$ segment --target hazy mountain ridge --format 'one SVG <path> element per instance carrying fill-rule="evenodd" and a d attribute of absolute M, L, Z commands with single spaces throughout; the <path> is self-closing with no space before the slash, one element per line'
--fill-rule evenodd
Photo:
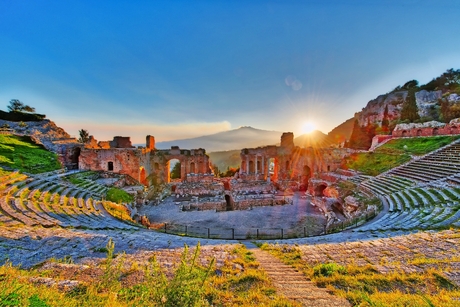
<path fill-rule="evenodd" d="M 207 152 L 224 151 L 256 147 L 260 146 L 273 145 L 280 142 L 280 139 L 282 132 L 276 131 L 268 131 L 245 126 L 240 128 L 209 135 L 202 136 L 194 138 L 176 140 L 156 143 L 156 148 L 161 149 L 168 149 L 172 146 L 179 146 L 180 148 L 187 149 L 204 148 Z"/>

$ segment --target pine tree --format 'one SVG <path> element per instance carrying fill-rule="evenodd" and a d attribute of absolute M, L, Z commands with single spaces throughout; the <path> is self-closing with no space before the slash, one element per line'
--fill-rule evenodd
<path fill-rule="evenodd" d="M 387 133 L 389 132 L 389 127 L 388 110 L 388 105 L 386 105 L 384 110 L 383 117 L 381 125 L 382 129 L 382 132 Z"/>
<path fill-rule="evenodd" d="M 420 117 L 418 113 L 418 108 L 416 103 L 415 92 L 417 88 L 413 87 L 408 90 L 408 93 L 404 103 L 403 104 L 401 112 L 401 120 L 407 120 L 412 123 L 413 122 L 420 119 Z"/>

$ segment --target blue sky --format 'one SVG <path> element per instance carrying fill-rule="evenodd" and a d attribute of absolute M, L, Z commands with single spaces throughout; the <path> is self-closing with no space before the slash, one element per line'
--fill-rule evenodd
<path fill-rule="evenodd" d="M 460 41 L 458 37 L 460 1 L 384 1 L 222 1 L 31 1 L 1 0 L 0 8 L 0 108 L 5 110 L 9 100 L 15 98 L 35 107 L 73 135 L 77 135 L 79 129 L 85 128 L 99 140 L 106 140 L 115 135 L 130 136 L 135 143 L 142 142 L 147 134 L 152 134 L 159 141 L 191 137 L 247 126 L 270 130 L 291 131 L 299 135 L 304 121 L 313 121 L 319 130 L 327 132 L 362 109 L 368 101 L 412 79 L 425 83 L 450 68 L 460 69 Z"/>

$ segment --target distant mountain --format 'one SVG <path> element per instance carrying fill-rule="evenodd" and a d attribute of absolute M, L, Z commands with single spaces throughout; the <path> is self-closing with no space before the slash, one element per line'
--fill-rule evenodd
<path fill-rule="evenodd" d="M 295 138 L 294 139 L 294 144 L 297 146 L 305 148 L 312 147 L 318 148 L 319 147 L 329 147 L 332 143 L 328 141 L 328 136 L 322 132 L 318 130 L 315 130 L 310 133 L 301 135 Z"/>
<path fill-rule="evenodd" d="M 268 131 L 245 126 L 240 128 L 209 135 L 194 138 L 177 140 L 164 142 L 156 142 L 156 148 L 161 149 L 169 149 L 173 146 L 178 146 L 184 149 L 189 149 L 204 148 L 208 152 L 223 151 L 247 148 L 269 145 L 273 145 L 279 143 L 282 132 L 276 131 Z"/>

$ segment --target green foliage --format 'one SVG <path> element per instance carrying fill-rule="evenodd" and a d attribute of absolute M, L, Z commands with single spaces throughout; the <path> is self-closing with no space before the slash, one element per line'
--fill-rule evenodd
<path fill-rule="evenodd" d="M 18 111 L 21 112 L 35 112 L 35 108 L 26 105 L 17 99 L 11 99 L 8 106 L 7 107 L 10 112 Z"/>
<path fill-rule="evenodd" d="M 31 121 L 41 121 L 46 118 L 46 115 L 42 114 L 30 113 L 24 113 L 19 111 L 15 111 L 7 112 L 0 110 L 0 119 L 17 122 L 22 121 L 26 122 Z"/>
<path fill-rule="evenodd" d="M 23 137 L 4 135 L 0 135 L 0 164 L 8 167 L 31 173 L 40 173 L 55 170 L 61 168 L 57 155 L 37 145 L 31 141 L 29 137 Z"/>
<path fill-rule="evenodd" d="M 87 143 L 89 140 L 89 132 L 87 130 L 83 129 L 79 130 L 79 137 L 78 142 L 81 143 Z"/>
<path fill-rule="evenodd" d="M 240 165 L 241 161 L 240 152 L 242 150 L 232 150 L 230 151 L 211 152 L 209 153 L 210 161 L 211 159 L 213 165 L 217 167 L 220 170 L 225 170 L 228 168 L 238 168 Z"/>
<path fill-rule="evenodd" d="M 45 302 L 41 300 L 37 294 L 33 294 L 28 300 L 29 300 L 29 307 L 49 307 L 49 305 L 45 303 Z"/>
<path fill-rule="evenodd" d="M 179 162 L 177 162 L 174 166 L 170 173 L 170 178 L 172 179 L 176 179 L 181 178 L 181 163 Z"/>
<path fill-rule="evenodd" d="M 129 203 L 133 202 L 134 198 L 132 195 L 121 189 L 112 187 L 107 192 L 106 199 L 113 202 L 120 203 Z"/>
<path fill-rule="evenodd" d="M 401 120 L 409 120 L 409 122 L 414 122 L 420 119 L 420 117 L 418 114 L 418 108 L 416 102 L 415 93 L 418 88 L 416 87 L 411 87 L 408 91 L 408 93 L 405 101 L 403 104 L 401 112 Z"/>
<path fill-rule="evenodd" d="M 335 273 L 342 274 L 347 274 L 347 272 L 346 268 L 342 266 L 335 263 L 327 263 L 323 264 L 319 264 L 313 268 L 314 274 L 312 275 L 317 276 L 322 276 L 327 277 L 331 276 Z"/>

